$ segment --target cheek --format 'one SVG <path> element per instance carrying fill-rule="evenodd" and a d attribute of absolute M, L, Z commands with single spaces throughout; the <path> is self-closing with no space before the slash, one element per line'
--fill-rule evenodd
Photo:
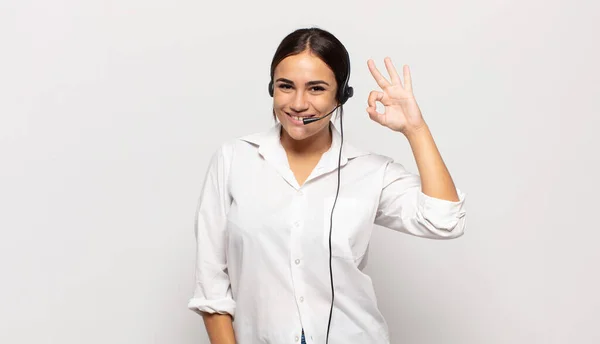
<path fill-rule="evenodd" d="M 337 102 L 335 100 L 327 99 L 328 100 L 324 100 L 317 102 L 315 102 L 314 105 L 315 109 L 321 113 L 323 116 L 331 111 L 337 106 Z"/>
<path fill-rule="evenodd" d="M 285 113 L 283 109 L 280 108 L 276 108 L 274 109 L 276 117 L 281 121 L 288 117 L 286 113 Z"/>

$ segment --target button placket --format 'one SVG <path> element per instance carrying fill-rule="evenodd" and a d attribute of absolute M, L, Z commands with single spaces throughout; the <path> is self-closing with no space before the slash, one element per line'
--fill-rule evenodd
<path fill-rule="evenodd" d="M 298 284 L 295 290 L 296 295 L 302 294 L 304 292 L 302 287 L 300 285 L 302 284 Z M 302 223 L 302 222 L 298 220 L 293 223 L 293 225 L 295 229 L 299 229 L 301 227 Z M 293 262 L 297 268 L 300 266 L 301 260 L 300 258 L 296 258 Z M 300 281 L 302 275 L 300 271 L 297 271 L 293 274 L 298 278 L 300 278 Z M 304 301 L 304 297 L 299 295 L 298 300 L 301 303 L 305 302 Z M 297 252 L 301 252 L 301 251 L 300 247 L 295 247 L 296 251 Z M 300 273 L 300 275 L 297 274 Z"/>
<path fill-rule="evenodd" d="M 299 310 L 301 318 L 305 318 L 304 299 L 304 280 L 301 265 L 303 256 L 302 255 L 303 250 L 302 247 L 302 228 L 305 224 L 301 218 L 293 219 L 292 217 L 291 229 L 293 241 L 290 254 L 291 254 L 292 276 L 294 280 L 294 292 L 298 306 L 302 305 L 302 308 Z M 306 193 L 302 190 L 297 190 L 294 202 L 298 209 L 298 214 L 303 214 L 306 206 L 305 202 Z M 301 332 L 294 337 L 295 341 L 299 343 L 301 339 Z"/>

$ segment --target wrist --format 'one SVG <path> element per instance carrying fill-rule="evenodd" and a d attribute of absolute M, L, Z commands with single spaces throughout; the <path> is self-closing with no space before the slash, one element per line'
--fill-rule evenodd
<path fill-rule="evenodd" d="M 420 137 L 426 136 L 431 134 L 430 133 L 429 128 L 427 124 L 423 122 L 423 124 L 413 127 L 402 132 L 406 138 L 410 141 L 418 139 Z"/>

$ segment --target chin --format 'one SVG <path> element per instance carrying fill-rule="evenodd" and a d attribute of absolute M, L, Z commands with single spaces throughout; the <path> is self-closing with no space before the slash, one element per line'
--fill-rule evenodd
<path fill-rule="evenodd" d="M 315 133 L 319 131 L 317 130 L 305 127 L 307 126 L 301 127 L 293 124 L 285 123 L 282 126 L 288 135 L 295 140 L 303 140 L 315 134 Z"/>
<path fill-rule="evenodd" d="M 287 124 L 283 124 L 283 130 L 285 130 L 289 137 L 296 141 L 300 141 L 308 139 L 317 136 L 325 130 L 327 130 L 329 123 L 328 121 L 321 121 L 318 126 L 314 125 L 317 123 L 314 123 L 304 126 L 291 125 Z"/>

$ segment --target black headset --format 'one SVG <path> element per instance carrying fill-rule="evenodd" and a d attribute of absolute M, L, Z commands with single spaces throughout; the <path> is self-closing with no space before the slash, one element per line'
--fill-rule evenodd
<path fill-rule="evenodd" d="M 334 300 L 334 286 L 333 281 L 331 240 L 333 213 L 338 197 L 340 186 L 340 178 L 341 156 L 343 141 L 343 116 L 340 116 L 340 124 L 341 140 L 338 160 L 337 179 L 337 185 L 336 194 L 330 217 L 329 244 L 329 259 L 330 277 L 332 297 L 328 323 L 326 341 L 328 344 Z M 353 87 L 348 85 L 350 76 L 350 60 L 348 52 L 344 48 L 347 65 L 347 71 L 346 78 L 342 85 L 337 89 L 336 99 L 341 103 L 327 114 L 318 118 L 304 119 L 304 123 L 305 125 L 312 122 L 326 117 L 342 105 L 346 103 L 347 100 L 353 96 L 354 92 Z M 274 91 L 274 85 L 271 77 L 268 88 L 270 96 L 273 97 Z"/>

